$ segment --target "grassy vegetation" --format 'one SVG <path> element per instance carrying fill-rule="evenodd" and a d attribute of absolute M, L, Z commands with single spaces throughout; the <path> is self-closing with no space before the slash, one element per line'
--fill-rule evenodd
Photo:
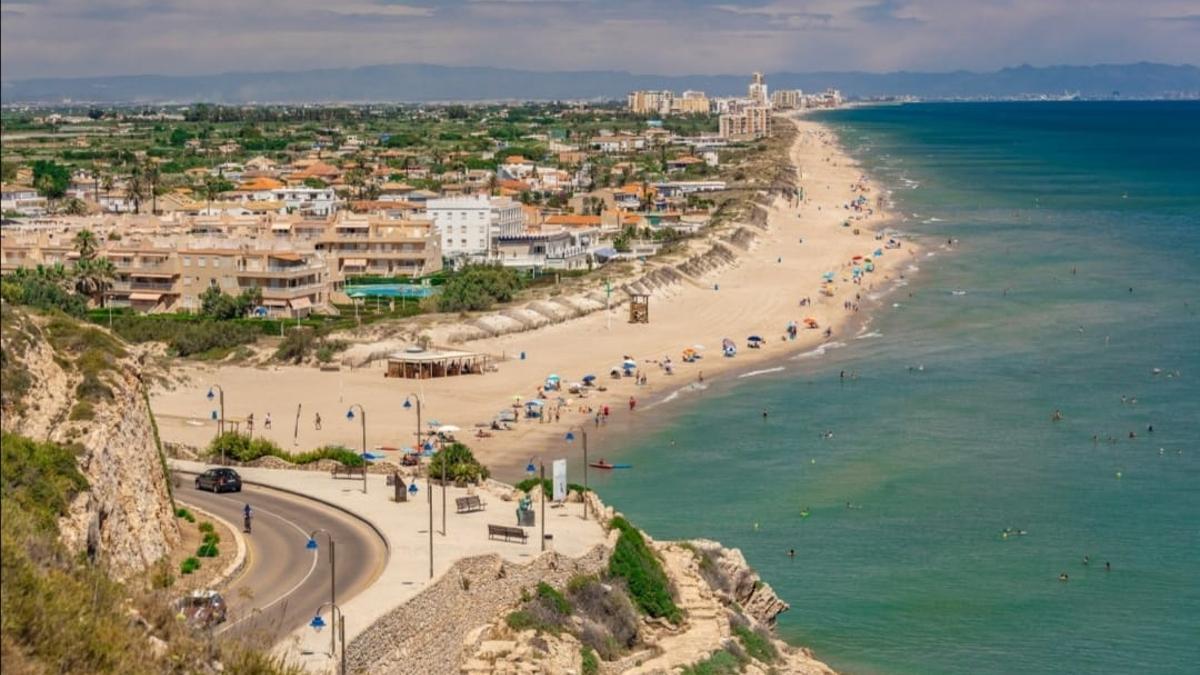
<path fill-rule="evenodd" d="M 737 656 L 726 650 L 718 650 L 707 659 L 683 668 L 682 675 L 734 675 L 742 671 L 742 662 Z"/>
<path fill-rule="evenodd" d="M 214 643 L 193 632 L 176 620 L 163 593 L 131 596 L 131 590 L 107 577 L 103 566 L 69 554 L 59 541 L 57 523 L 75 494 L 88 487 L 71 449 L 4 433 L 0 438 L 0 529 L 0 568 L 4 577 L 0 592 L 0 659 L 5 673 L 85 673 L 147 675 L 168 672 L 202 672 L 215 657 L 231 672 L 290 675 L 300 672 L 283 666 L 271 658 L 232 643 Z M 150 634 L 166 641 L 166 653 L 158 657 L 147 648 Z M 134 608 L 142 618 L 135 621 L 129 612 Z"/>
<path fill-rule="evenodd" d="M 582 675 L 599 675 L 599 662 L 595 650 L 585 645 L 580 648 L 581 658 L 581 669 Z"/>
<path fill-rule="evenodd" d="M 682 619 L 682 614 L 672 598 L 670 584 L 660 562 L 645 542 L 640 532 L 621 516 L 610 520 L 610 526 L 620 532 L 617 543 L 609 561 L 609 575 L 626 580 L 631 597 L 638 609 L 651 617 L 663 618 L 677 625 Z"/>
<path fill-rule="evenodd" d="M 110 383 L 110 373 L 117 370 L 119 360 L 127 357 L 127 352 L 118 340 L 101 330 L 83 324 L 58 312 L 52 315 L 44 330 L 46 338 L 59 357 L 68 362 L 59 364 L 68 370 L 72 370 L 82 378 L 75 390 L 76 402 L 70 414 L 71 420 L 91 420 L 94 416 L 94 404 L 112 400 L 114 396 Z"/>
<path fill-rule="evenodd" d="M 224 456 L 239 462 L 250 462 L 265 456 L 273 456 L 291 464 L 304 465 L 324 459 L 331 459 L 348 466 L 362 466 L 365 460 L 357 453 L 340 446 L 327 446 L 306 452 L 290 453 L 283 450 L 272 441 L 262 438 L 251 438 L 246 435 L 234 432 L 227 432 L 216 437 L 208 446 L 207 453 L 211 456 Z"/>
<path fill-rule="evenodd" d="M 758 661 L 769 664 L 775 662 L 778 658 L 778 653 L 772 641 L 765 631 L 755 630 L 743 625 L 733 625 L 733 631 L 740 641 L 747 654 Z"/>

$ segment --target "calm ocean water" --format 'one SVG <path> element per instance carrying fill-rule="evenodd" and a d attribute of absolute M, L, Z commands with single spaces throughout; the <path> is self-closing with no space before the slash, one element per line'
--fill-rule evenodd
<path fill-rule="evenodd" d="M 891 188 L 903 229 L 921 237 L 933 257 L 922 258 L 910 284 L 889 296 L 865 333 L 822 356 L 785 361 L 786 370 L 716 388 L 675 408 L 676 416 L 620 453 L 635 469 L 592 479 L 604 498 L 658 538 L 710 537 L 740 548 L 793 609 L 781 617 L 780 631 L 841 670 L 858 673 L 1196 672 L 1200 651 L 1200 111 L 1197 103 L 1000 103 L 911 105 L 838 111 L 824 117 L 878 181 Z M 1024 536 L 1001 537 L 1005 527 L 1026 531 Z M 839 381 L 841 370 L 859 373 L 856 380 Z M 951 251 L 941 249 L 947 238 L 960 240 Z"/>

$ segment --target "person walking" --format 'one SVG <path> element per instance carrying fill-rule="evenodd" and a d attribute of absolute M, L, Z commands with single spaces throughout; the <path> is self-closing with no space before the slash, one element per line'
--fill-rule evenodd
<path fill-rule="evenodd" d="M 268 411 L 266 414 L 264 421 L 264 430 L 270 430 L 272 427 L 272 422 L 271 413 Z"/>
<path fill-rule="evenodd" d="M 320 414 L 315 412 L 314 423 L 315 430 L 320 431 L 322 428 L 322 423 Z"/>

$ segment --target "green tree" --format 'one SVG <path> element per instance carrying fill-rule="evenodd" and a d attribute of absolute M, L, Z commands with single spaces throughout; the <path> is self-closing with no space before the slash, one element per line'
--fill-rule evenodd
<path fill-rule="evenodd" d="M 112 284 L 116 277 L 115 267 L 107 258 L 91 259 L 81 259 L 76 265 L 74 272 L 76 290 L 82 295 L 90 297 L 98 306 L 103 307 L 105 294 Z"/>
<path fill-rule="evenodd" d="M 37 160 L 32 164 L 33 180 L 33 186 L 40 194 L 48 199 L 53 200 L 63 197 L 70 184 L 70 172 L 67 167 L 50 160 Z"/>
<path fill-rule="evenodd" d="M 244 317 L 263 302 L 261 288 L 254 286 L 245 290 L 236 297 L 225 293 L 215 286 L 211 286 L 201 294 L 201 314 L 208 317 L 219 320 L 226 320 Z"/>
<path fill-rule="evenodd" d="M 175 127 L 172 131 L 169 137 L 169 145 L 176 147 L 182 147 L 186 145 L 186 142 L 192 138 L 191 134 L 185 129 L 181 127 Z"/>
<path fill-rule="evenodd" d="M 89 228 L 78 231 L 73 239 L 73 244 L 76 250 L 79 254 L 81 260 L 92 260 L 96 256 L 98 249 L 98 241 L 96 235 Z"/>

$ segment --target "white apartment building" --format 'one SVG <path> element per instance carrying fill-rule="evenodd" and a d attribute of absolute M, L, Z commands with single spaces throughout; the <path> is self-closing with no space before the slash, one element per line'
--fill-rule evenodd
<path fill-rule="evenodd" d="M 508 197 L 490 197 L 484 194 L 471 195 L 428 200 L 425 210 L 441 239 L 443 256 L 452 257 L 487 257 L 492 250 L 494 237 L 519 235 L 523 228 L 522 206 Z"/>
<path fill-rule="evenodd" d="M 47 199 L 39 195 L 36 190 L 30 187 L 14 185 L 3 185 L 0 189 L 0 209 L 4 212 L 15 212 L 25 216 L 40 216 L 46 213 L 48 203 Z"/>

